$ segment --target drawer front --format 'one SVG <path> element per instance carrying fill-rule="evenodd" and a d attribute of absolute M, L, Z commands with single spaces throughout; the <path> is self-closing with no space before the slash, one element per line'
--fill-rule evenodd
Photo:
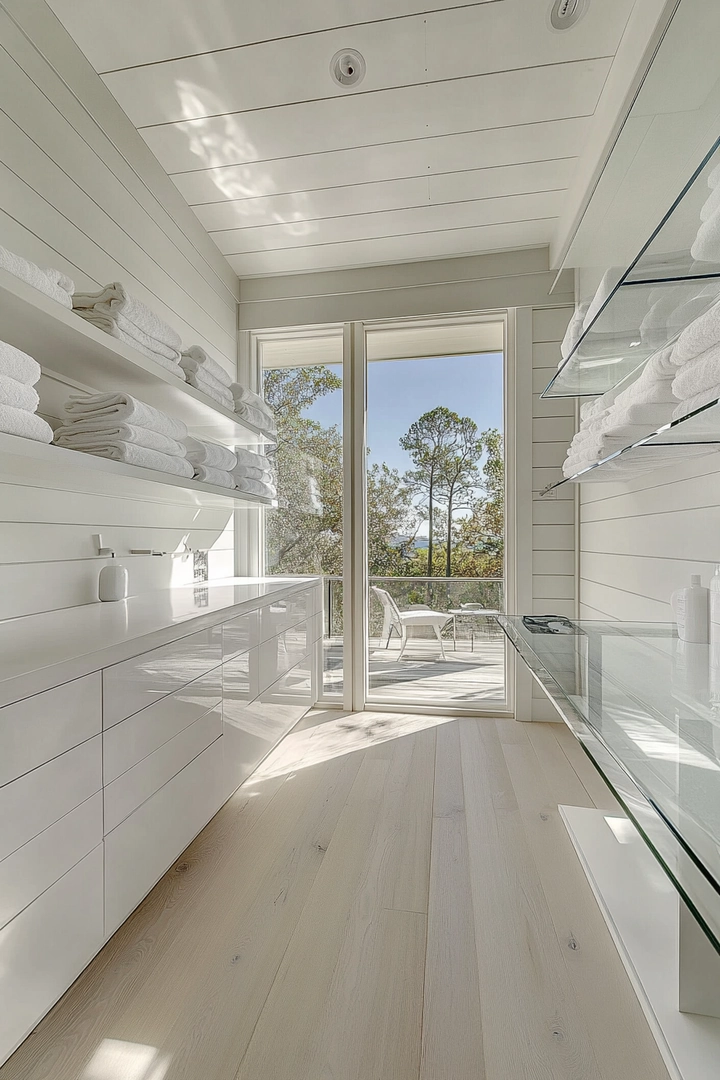
<path fill-rule="evenodd" d="M 103 673 L 103 727 L 107 728 L 189 684 L 219 665 L 222 659 L 221 627 L 213 627 L 180 639 L 160 648 L 105 669 Z"/>
<path fill-rule="evenodd" d="M 276 636 L 295 624 L 304 620 L 312 611 L 312 590 L 306 590 L 287 597 L 275 599 L 260 610 L 259 642 L 262 642 Z"/>
<path fill-rule="evenodd" d="M 313 642 L 312 636 L 313 630 L 312 620 L 306 620 L 286 630 L 275 638 L 262 643 L 259 648 L 259 685 L 261 691 L 271 685 L 286 672 L 296 665 L 309 651 Z"/>
<path fill-rule="evenodd" d="M 116 930 L 191 841 L 217 811 L 224 800 L 222 781 L 222 739 L 218 739 L 181 772 L 142 805 L 105 838 L 105 932 L 107 936 Z"/>
<path fill-rule="evenodd" d="M 0 786 L 5 784 L 30 771 L 99 733 L 102 727 L 101 674 L 97 672 L 0 709 Z"/>
<path fill-rule="evenodd" d="M 103 827 L 103 811 L 102 794 L 98 791 L 93 795 L 0 863 L 0 928 L 12 919 L 81 860 L 102 841 Z"/>
<path fill-rule="evenodd" d="M 258 641 L 259 611 L 254 611 L 223 624 L 222 632 L 223 663 L 242 652 L 249 651 Z"/>
<path fill-rule="evenodd" d="M 41 1018 L 73 982 L 103 944 L 103 852 L 100 844 L 0 931 L 0 999 L 3 1003 L 0 1013 L 0 1063 L 6 1058 L 30 1032 Z"/>
<path fill-rule="evenodd" d="M 0 789 L 0 859 L 3 859 L 53 824 L 100 789 L 102 785 L 102 759 L 101 746 L 102 736 L 98 735 Z"/>
<path fill-rule="evenodd" d="M 103 758 L 104 782 L 108 784 L 151 754 L 220 703 L 222 699 L 222 667 L 217 667 L 194 682 L 108 729 L 103 737 Z"/>
<path fill-rule="evenodd" d="M 220 703 L 217 706 L 104 788 L 104 827 L 106 833 L 114 829 L 136 809 L 175 776 L 222 734 L 222 709 Z"/>

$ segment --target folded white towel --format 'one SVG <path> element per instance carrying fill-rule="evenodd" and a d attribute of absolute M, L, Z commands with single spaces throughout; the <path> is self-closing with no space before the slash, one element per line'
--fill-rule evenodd
<path fill-rule="evenodd" d="M 53 437 L 52 429 L 42 418 L 31 412 L 6 405 L 0 403 L 0 432 L 50 444 Z"/>
<path fill-rule="evenodd" d="M 277 493 L 275 485 L 266 483 L 246 477 L 235 477 L 236 486 L 238 490 L 242 492 L 272 499 L 275 498 Z"/>
<path fill-rule="evenodd" d="M 55 268 L 42 268 L 43 272 L 49 277 L 52 283 L 67 293 L 71 299 L 75 289 L 75 283 L 73 279 L 61 271 Z"/>
<path fill-rule="evenodd" d="M 39 403 L 39 396 L 34 387 L 0 374 L 0 404 L 36 413 Z"/>
<path fill-rule="evenodd" d="M 673 411 L 677 404 L 677 399 L 673 399 L 657 403 L 636 402 L 619 409 L 613 414 L 611 430 L 619 429 L 623 430 L 630 426 L 639 426 L 648 434 L 654 430 L 670 422 L 673 417 Z"/>
<path fill-rule="evenodd" d="M 119 441 L 136 444 L 171 456 L 186 457 L 186 448 L 184 444 L 150 428 L 121 423 L 108 422 L 101 418 L 97 420 L 79 420 L 56 429 L 54 440 L 57 444 L 69 447 L 87 449 L 96 446 Z"/>
<path fill-rule="evenodd" d="M 186 368 L 182 368 L 188 383 L 218 403 L 229 411 L 233 411 L 233 400 L 229 390 L 215 380 L 211 383 L 207 377 L 203 377 L 201 371 L 195 372 Z"/>
<path fill-rule="evenodd" d="M 201 482 L 207 483 L 226 488 L 234 489 L 236 485 L 234 477 L 228 471 L 205 465 L 199 464 L 195 466 L 195 478 Z"/>
<path fill-rule="evenodd" d="M 720 185 L 720 165 L 716 165 L 707 177 L 707 184 L 710 189 L 713 189 Z"/>
<path fill-rule="evenodd" d="M 32 357 L 6 342 L 0 340 L 0 374 L 27 385 L 35 385 L 41 377 L 41 367 Z"/>
<path fill-rule="evenodd" d="M 612 335 L 625 334 L 631 331 L 637 331 L 644 312 L 647 308 L 647 297 L 642 290 L 620 289 L 613 298 L 612 310 L 608 306 L 606 318 L 598 320 L 598 324 L 593 328 L 596 334 L 608 333 Z M 587 310 L 583 323 L 583 329 L 587 330 L 598 315 L 609 297 L 625 273 L 625 269 L 611 268 L 605 274 Z"/>
<path fill-rule="evenodd" d="M 234 409 L 237 415 L 243 420 L 251 424 L 261 432 L 269 436 L 274 437 L 276 433 L 276 426 L 274 418 L 269 417 L 267 414 L 244 403 L 236 402 L 234 404 Z"/>
<path fill-rule="evenodd" d="M 245 404 L 264 413 L 269 419 L 274 420 L 274 411 L 262 397 L 246 387 L 234 381 L 230 388 L 236 404 Z"/>
<path fill-rule="evenodd" d="M 75 312 L 88 322 L 140 352 L 179 378 L 185 381 L 185 374 L 179 364 L 180 353 L 176 353 L 173 359 L 142 343 L 137 336 L 131 336 L 121 329 L 116 319 L 104 313 L 97 312 L 93 309 L 82 309 Z"/>
<path fill-rule="evenodd" d="M 704 222 L 710 218 L 718 210 L 720 210 L 720 189 L 716 186 L 711 192 L 701 209 L 700 214 L 701 221 Z"/>
<path fill-rule="evenodd" d="M 74 282 L 59 271 L 52 269 L 42 269 L 35 264 L 12 252 L 0 246 L 0 267 L 19 278 L 67 308 L 73 307 L 70 294 L 74 289 Z M 70 289 L 63 287 L 62 283 L 71 285 Z"/>
<path fill-rule="evenodd" d="M 124 339 L 130 338 L 139 347 L 153 355 L 158 355 L 178 365 L 182 356 L 179 351 L 154 338 L 138 327 L 120 313 L 114 312 L 109 313 L 95 308 L 76 309 L 75 313 L 110 333 L 114 335 L 116 329 L 124 335 Z"/>
<path fill-rule="evenodd" d="M 182 357 L 195 363 L 204 369 L 207 373 L 211 375 L 219 382 L 230 389 L 232 382 L 232 376 L 223 368 L 221 364 L 208 355 L 204 349 L 198 345 L 193 345 L 182 351 Z"/>
<path fill-rule="evenodd" d="M 693 359 L 682 364 L 672 384 L 673 393 L 678 400 L 683 401 L 703 391 L 720 383 L 720 342 Z"/>
<path fill-rule="evenodd" d="M 716 211 L 702 223 L 690 250 L 692 258 L 697 261 L 716 264 L 720 261 L 720 209 Z"/>
<path fill-rule="evenodd" d="M 720 341 L 720 303 L 716 303 L 703 314 L 697 318 L 680 334 L 673 351 L 673 359 L 678 366 L 692 359 L 705 352 Z"/>
<path fill-rule="evenodd" d="M 572 352 L 583 333 L 583 323 L 591 302 L 588 300 L 577 306 L 566 330 L 561 346 L 561 359 L 558 366 L 560 367 Z"/>
<path fill-rule="evenodd" d="M 72 298 L 73 309 L 82 309 L 93 308 L 100 313 L 116 316 L 121 315 L 141 331 L 179 353 L 183 347 L 179 334 L 146 305 L 128 293 L 121 283 L 116 282 L 108 285 L 96 293 L 75 293 Z"/>
<path fill-rule="evenodd" d="M 229 472 L 237 465 L 237 457 L 231 450 L 218 444 L 188 436 L 184 441 L 188 458 L 196 467 L 201 465 Z"/>
<path fill-rule="evenodd" d="M 117 440 L 88 448 L 66 444 L 66 448 L 112 460 L 185 477 L 192 478 L 194 471 L 193 467 L 185 458 L 168 455 L 142 446 Z"/>
<path fill-rule="evenodd" d="M 215 377 L 208 369 L 192 359 L 183 355 L 180 359 L 180 364 L 186 374 L 186 378 L 196 386 L 202 386 L 204 390 L 211 389 L 229 403 L 231 409 L 233 399 L 230 389 Z"/>
<path fill-rule="evenodd" d="M 173 418 L 128 394 L 116 393 L 105 393 L 87 396 L 72 395 L 64 407 L 72 419 L 97 419 L 101 417 L 110 424 L 127 423 L 137 426 L 150 428 L 178 441 L 182 441 L 187 435 L 187 427 L 183 422 Z"/>
<path fill-rule="evenodd" d="M 236 478 L 246 478 L 260 481 L 271 484 L 274 482 L 274 475 L 271 470 L 238 464 L 231 470 Z"/>
<path fill-rule="evenodd" d="M 259 468 L 259 469 L 271 471 L 273 466 L 272 460 L 267 456 L 256 451 L 249 450 L 241 447 L 234 447 L 238 465 Z"/>
<path fill-rule="evenodd" d="M 610 413 L 611 417 L 615 411 L 639 403 L 654 404 L 674 401 L 672 386 L 672 376 L 657 377 L 646 367 L 637 380 L 617 395 Z"/>
<path fill-rule="evenodd" d="M 656 353 L 649 359 L 645 370 L 650 374 L 662 379 L 673 378 L 677 372 L 677 363 L 673 360 L 674 346 L 668 346 Z"/>
<path fill-rule="evenodd" d="M 720 400 L 720 382 L 719 384 L 709 387 L 695 395 L 684 400 L 677 406 L 673 413 L 673 420 L 682 419 L 690 413 L 714 401 Z"/>

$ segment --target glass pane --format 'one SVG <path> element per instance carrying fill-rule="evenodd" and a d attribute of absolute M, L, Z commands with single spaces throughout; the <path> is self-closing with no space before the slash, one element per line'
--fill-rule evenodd
<path fill-rule="evenodd" d="M 493 617 L 504 605 L 503 324 L 470 320 L 424 327 L 417 324 L 368 330 L 368 431 L 367 500 L 369 607 L 367 674 L 369 701 L 482 709 L 505 701 L 505 644 Z M 438 352 L 444 341 L 448 352 Z"/>
<path fill-rule="evenodd" d="M 277 443 L 272 452 L 277 476 L 278 508 L 265 513 L 265 565 L 267 574 L 320 574 L 325 576 L 323 697 L 342 695 L 343 625 L 343 433 L 342 330 L 336 329 L 313 334 L 280 335 L 276 338 L 265 338 L 259 343 L 264 396 L 274 408 L 277 422 Z"/>

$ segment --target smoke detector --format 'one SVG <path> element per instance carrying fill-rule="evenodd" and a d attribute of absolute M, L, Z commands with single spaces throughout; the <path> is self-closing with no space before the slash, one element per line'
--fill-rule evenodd
<path fill-rule="evenodd" d="M 549 11 L 549 23 L 551 28 L 557 31 L 565 31 L 576 25 L 585 13 L 590 0 L 554 0 Z"/>
<path fill-rule="evenodd" d="M 354 49 L 343 49 L 336 53 L 331 60 L 330 72 L 335 83 L 344 88 L 356 86 L 362 81 L 366 72 L 366 63 L 362 55 Z"/>

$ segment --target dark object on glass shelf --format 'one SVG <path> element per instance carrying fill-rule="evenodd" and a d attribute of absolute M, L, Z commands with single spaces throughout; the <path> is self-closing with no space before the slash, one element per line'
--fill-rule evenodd
<path fill-rule="evenodd" d="M 523 624 L 530 633 L 565 635 L 585 636 L 584 631 L 568 619 L 558 615 L 545 615 L 541 616 L 523 616 Z"/>

